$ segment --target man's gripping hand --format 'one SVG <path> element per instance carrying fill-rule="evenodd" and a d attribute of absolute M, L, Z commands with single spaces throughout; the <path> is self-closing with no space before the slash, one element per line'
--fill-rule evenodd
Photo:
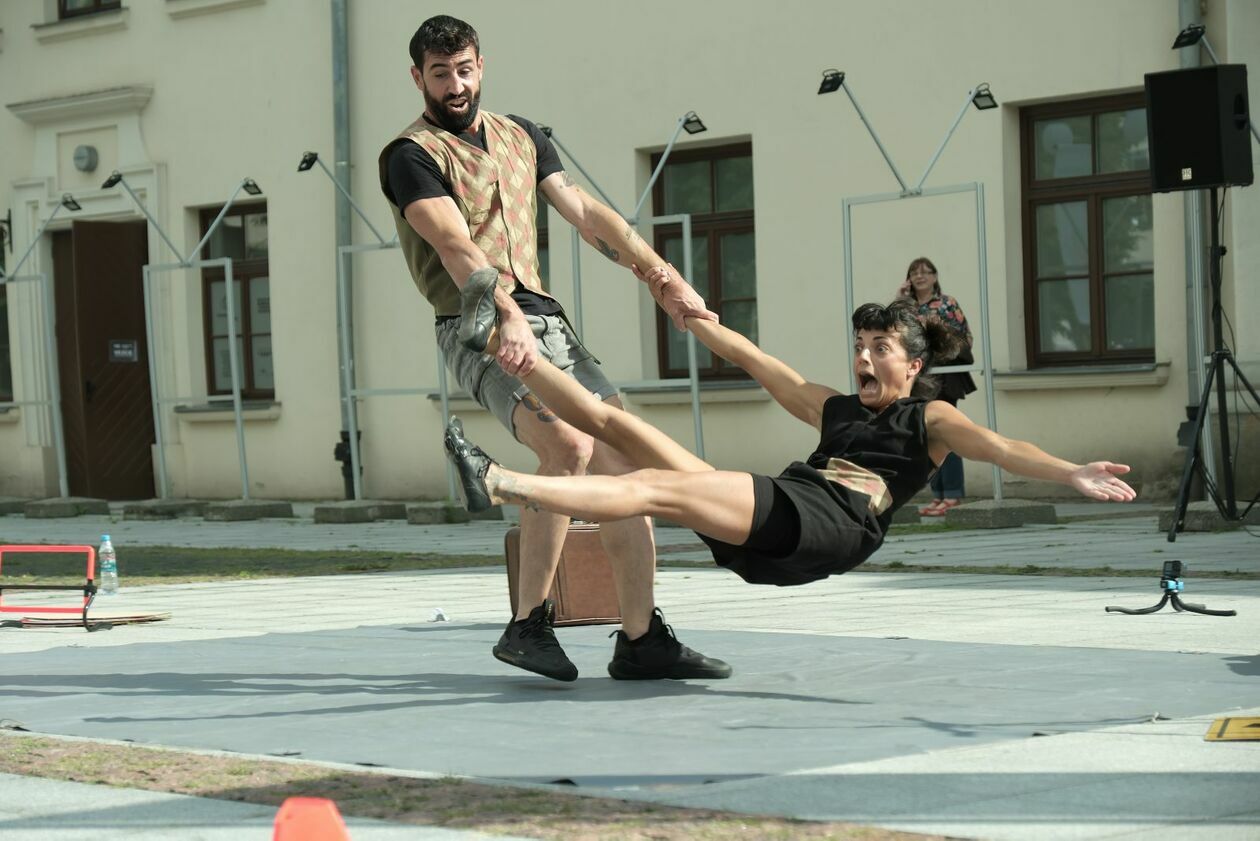
<path fill-rule="evenodd" d="M 672 265 L 651 267 L 645 273 L 636 263 L 632 268 L 636 276 L 648 285 L 652 297 L 671 319 L 678 330 L 685 331 L 685 319 L 689 317 L 705 319 L 717 322 L 719 317 L 708 309 L 703 299 L 690 284 L 686 282 Z"/>
<path fill-rule="evenodd" d="M 504 312 L 501 308 L 498 331 L 499 347 L 495 355 L 497 362 L 506 373 L 518 377 L 523 377 L 532 372 L 537 363 L 538 355 L 537 344 L 531 328 L 519 309 L 510 312 Z"/>

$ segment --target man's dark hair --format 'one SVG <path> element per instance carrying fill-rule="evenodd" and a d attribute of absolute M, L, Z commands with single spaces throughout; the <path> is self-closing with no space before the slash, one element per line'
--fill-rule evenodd
<path fill-rule="evenodd" d="M 886 306 L 874 303 L 863 304 L 854 311 L 852 321 L 854 333 L 864 330 L 896 333 L 910 360 L 923 359 L 923 366 L 912 390 L 913 396 L 935 397 L 940 387 L 938 379 L 928 373 L 934 358 L 949 359 L 956 355 L 961 341 L 954 332 L 934 316 L 920 319 L 917 305 L 905 299 L 899 299 Z"/>
<path fill-rule="evenodd" d="M 448 15 L 437 15 L 423 22 L 412 37 L 409 46 L 409 52 L 415 66 L 423 71 L 426 53 L 448 56 L 470 47 L 479 57 L 479 39 L 476 30 L 468 23 Z"/>

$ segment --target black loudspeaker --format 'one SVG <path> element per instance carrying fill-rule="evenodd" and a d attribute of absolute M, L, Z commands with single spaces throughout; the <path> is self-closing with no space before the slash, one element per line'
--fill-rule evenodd
<path fill-rule="evenodd" d="M 1145 74 L 1145 87 L 1152 190 L 1156 192 L 1250 185 L 1253 181 L 1251 141 L 1245 64 L 1212 66 Z"/>

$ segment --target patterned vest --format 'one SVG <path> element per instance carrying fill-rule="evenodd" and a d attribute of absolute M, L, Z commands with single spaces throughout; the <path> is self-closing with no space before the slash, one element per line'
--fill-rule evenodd
<path fill-rule="evenodd" d="M 468 225 L 471 239 L 503 277 L 512 279 L 543 295 L 537 259 L 536 202 L 536 148 L 527 131 L 509 118 L 481 110 L 488 151 L 484 151 L 419 118 L 394 139 L 409 139 L 428 151 L 452 187 L 455 202 Z M 444 267 L 436 250 L 424 240 L 398 212 L 392 213 L 403 253 L 415 283 L 440 317 L 460 314 L 459 289 Z M 388 184 L 388 158 L 396 143 L 392 142 L 380 153 L 379 164 L 382 185 Z"/>

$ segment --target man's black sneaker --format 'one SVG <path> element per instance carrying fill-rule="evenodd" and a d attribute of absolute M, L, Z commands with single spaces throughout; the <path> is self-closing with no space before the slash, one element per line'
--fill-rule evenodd
<path fill-rule="evenodd" d="M 724 661 L 706 657 L 679 642 L 670 626 L 665 623 L 660 609 L 654 609 L 648 632 L 636 640 L 630 640 L 623 631 L 617 631 L 614 655 L 608 666 L 608 672 L 614 679 L 623 680 L 681 679 L 722 679 L 730 677 L 733 669 Z"/>
<path fill-rule="evenodd" d="M 511 621 L 493 650 L 494 656 L 499 660 L 522 669 L 561 681 L 575 681 L 578 675 L 578 670 L 565 654 L 554 635 L 554 602 L 548 599 L 532 610 L 527 619 Z"/>

